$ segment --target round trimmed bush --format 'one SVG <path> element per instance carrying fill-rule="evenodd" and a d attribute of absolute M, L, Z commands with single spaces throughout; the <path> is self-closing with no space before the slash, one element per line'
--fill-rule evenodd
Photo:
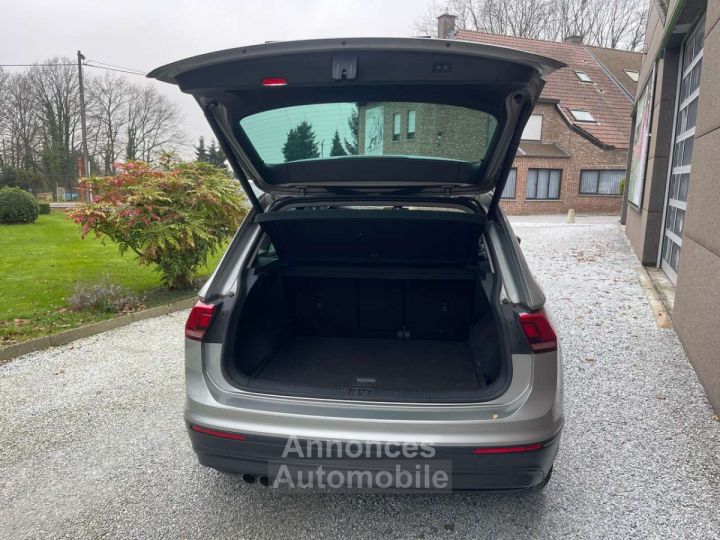
<path fill-rule="evenodd" d="M 10 187 L 0 188 L 0 223 L 34 223 L 38 217 L 40 210 L 39 205 L 35 197 L 31 194 L 19 188 Z"/>

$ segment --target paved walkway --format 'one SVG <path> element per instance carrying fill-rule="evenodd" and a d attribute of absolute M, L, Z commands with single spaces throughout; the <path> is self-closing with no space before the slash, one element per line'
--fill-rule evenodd
<path fill-rule="evenodd" d="M 414 495 L 279 493 L 204 469 L 197 464 L 183 429 L 182 313 L 135 324 L 56 349 L 29 355 L 0 368 L 0 536 L 5 538 L 44 537 L 295 538 L 299 537 L 430 538 L 539 538 L 720 537 L 720 427 L 673 331 L 658 328 L 636 277 L 636 262 L 614 221 L 569 225 L 550 220 L 522 223 L 515 227 L 534 272 L 548 294 L 548 305 L 559 331 L 566 362 L 566 428 L 553 480 L 543 493 Z"/>

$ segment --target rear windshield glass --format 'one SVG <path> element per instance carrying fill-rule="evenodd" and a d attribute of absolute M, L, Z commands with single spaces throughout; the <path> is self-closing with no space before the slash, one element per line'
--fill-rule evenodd
<path fill-rule="evenodd" d="M 482 111 L 444 104 L 405 102 L 383 102 L 349 103 L 345 102 L 304 105 L 275 109 L 251 115 L 241 120 L 240 126 L 265 164 L 276 164 L 311 159 L 327 159 L 345 156 L 404 156 L 477 162 L 484 158 L 497 127 L 496 117 Z"/>

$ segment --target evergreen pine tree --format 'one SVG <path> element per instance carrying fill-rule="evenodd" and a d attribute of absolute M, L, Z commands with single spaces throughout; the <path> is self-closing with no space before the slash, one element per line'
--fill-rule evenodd
<path fill-rule="evenodd" d="M 226 173 L 229 171 L 225 162 L 226 158 L 224 153 L 218 145 L 214 139 L 208 148 L 207 153 L 207 162 L 221 169 Z"/>
<path fill-rule="evenodd" d="M 207 150 L 206 150 L 204 137 L 200 136 L 199 139 L 198 145 L 194 147 L 195 151 L 195 162 L 209 162 L 209 158 Z"/>
<path fill-rule="evenodd" d="M 352 155 L 358 155 L 359 123 L 359 113 L 357 108 L 355 108 L 348 119 L 348 126 L 351 135 L 350 139 L 344 139 L 344 145 L 347 154 Z"/>
<path fill-rule="evenodd" d="M 336 130 L 332 139 L 331 147 L 330 152 L 330 156 L 343 156 L 347 155 L 347 153 L 341 142 L 338 130 Z"/>
<path fill-rule="evenodd" d="M 286 141 L 283 146 L 282 151 L 284 158 L 286 162 L 319 157 L 318 145 L 311 125 L 306 121 L 302 121 L 297 127 L 292 129 L 288 132 Z"/>

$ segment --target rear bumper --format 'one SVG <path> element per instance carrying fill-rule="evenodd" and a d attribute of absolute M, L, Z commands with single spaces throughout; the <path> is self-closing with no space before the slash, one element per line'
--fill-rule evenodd
<path fill-rule="evenodd" d="M 531 488 L 541 483 L 549 473 L 559 448 L 560 435 L 542 442 L 539 449 L 512 453 L 482 454 L 473 454 L 474 447 L 462 446 L 434 446 L 432 458 L 418 455 L 411 459 L 401 456 L 394 459 L 366 459 L 364 454 L 360 459 L 348 459 L 320 458 L 314 456 L 299 458 L 296 453 L 289 457 L 282 457 L 289 440 L 284 438 L 248 435 L 242 441 L 221 438 L 187 429 L 200 464 L 223 471 L 268 478 L 271 485 L 284 474 L 295 480 L 299 478 L 312 482 L 315 487 L 335 487 L 317 483 L 319 468 L 324 469 L 325 479 L 331 471 L 338 471 L 342 474 L 352 471 L 367 471 L 374 473 L 393 470 L 398 467 L 411 472 L 424 471 L 445 471 L 450 479 L 446 489 L 420 482 L 410 488 L 400 489 L 393 485 L 391 489 L 408 491 L 491 490 Z M 297 447 L 307 449 L 308 440 L 295 440 Z M 293 487 L 286 482 L 277 485 Z M 312 440 L 315 445 L 320 441 Z"/>
<path fill-rule="evenodd" d="M 426 403 L 383 403 L 325 399 L 316 399 L 246 392 L 227 385 L 221 367 L 221 346 L 214 344 L 201 344 L 188 340 L 186 344 L 186 399 L 184 417 L 187 423 L 225 431 L 265 437 L 280 437 L 295 436 L 301 439 L 430 442 L 438 446 L 459 447 L 504 446 L 535 443 L 553 439 L 563 426 L 563 397 L 560 352 L 537 355 L 513 355 L 510 388 L 496 400 L 479 403 L 430 404 Z"/>

